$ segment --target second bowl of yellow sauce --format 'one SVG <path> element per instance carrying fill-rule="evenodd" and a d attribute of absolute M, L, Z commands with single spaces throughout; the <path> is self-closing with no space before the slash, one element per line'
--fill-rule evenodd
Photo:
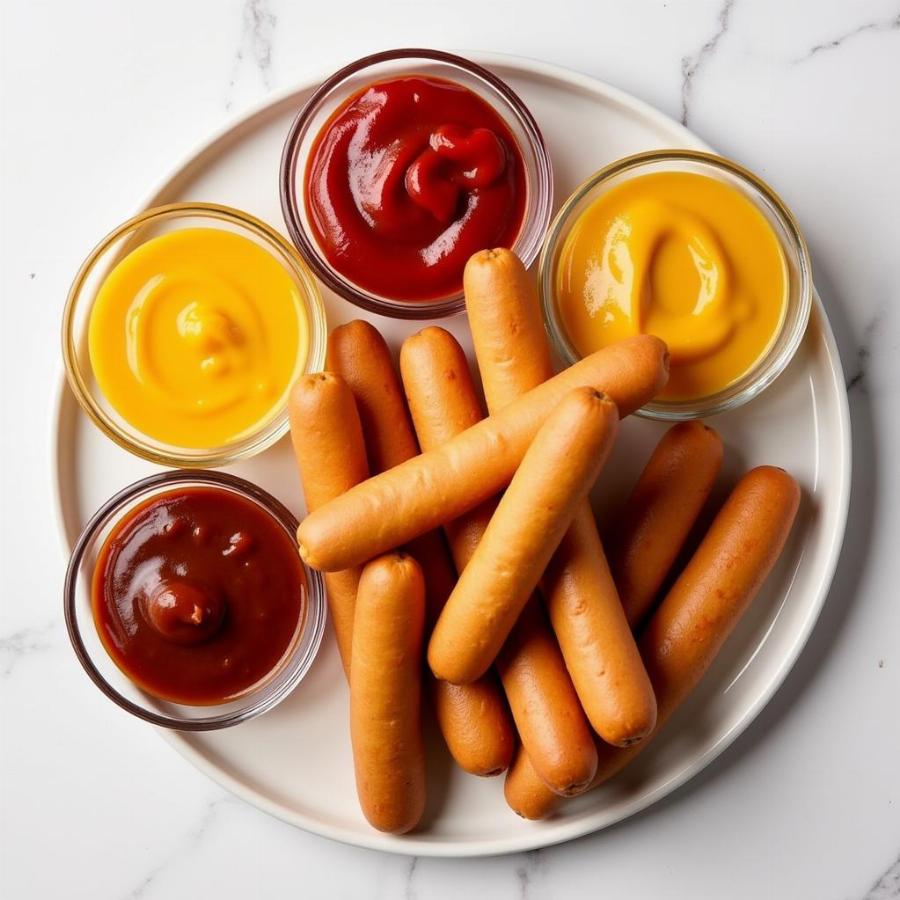
<path fill-rule="evenodd" d="M 597 173 L 570 196 L 551 227 L 541 258 L 541 290 L 546 324 L 560 354 L 569 362 L 631 335 L 650 332 L 666 341 L 670 352 L 670 379 L 664 391 L 641 412 L 653 418 L 680 419 L 707 416 L 739 405 L 759 393 L 783 370 L 798 346 L 808 321 L 812 290 L 808 254 L 795 220 L 779 198 L 756 177 L 727 159 L 692 151 L 657 151 L 626 158 Z"/>
<path fill-rule="evenodd" d="M 322 303 L 316 284 L 290 245 L 268 225 L 241 211 L 210 204 L 179 204 L 153 209 L 123 224 L 92 251 L 73 283 L 64 318 L 63 346 L 68 378 L 82 407 L 111 438 L 138 455 L 167 465 L 216 466 L 257 453 L 286 433 L 286 395 L 298 375 L 322 368 L 326 330 Z"/>

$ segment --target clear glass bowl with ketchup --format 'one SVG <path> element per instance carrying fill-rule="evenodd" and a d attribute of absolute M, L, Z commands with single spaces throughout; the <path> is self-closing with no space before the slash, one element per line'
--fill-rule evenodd
<path fill-rule="evenodd" d="M 367 310 L 396 318 L 418 319 L 448 316 L 463 311 L 462 276 L 466 259 L 477 250 L 497 246 L 511 247 L 528 265 L 536 258 L 552 209 L 552 168 L 538 126 L 521 99 L 496 75 L 459 56 L 433 50 L 401 49 L 370 55 L 341 69 L 323 83 L 295 118 L 285 144 L 280 175 L 282 209 L 291 240 L 322 282 L 338 295 Z"/>
<path fill-rule="evenodd" d="M 208 731 L 236 725 L 268 711 L 286 697 L 306 675 L 320 647 L 326 619 L 325 593 L 320 575 L 304 566 L 295 547 L 296 518 L 271 495 L 241 478 L 221 472 L 182 470 L 153 475 L 130 485 L 106 502 L 89 521 L 76 543 L 65 578 L 64 601 L 67 629 L 78 659 L 96 686 L 119 707 L 154 725 L 188 731 Z"/>

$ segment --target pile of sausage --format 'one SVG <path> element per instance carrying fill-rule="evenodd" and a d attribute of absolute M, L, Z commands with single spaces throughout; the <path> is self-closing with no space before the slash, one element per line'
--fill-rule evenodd
<path fill-rule="evenodd" d="M 290 400 L 291 433 L 309 513 L 298 529 L 299 552 L 308 565 L 323 571 L 335 633 L 350 687 L 351 732 L 357 787 L 363 812 L 375 829 L 402 834 L 416 826 L 424 810 L 426 761 L 421 728 L 422 694 L 427 695 L 450 753 L 464 771 L 485 776 L 506 772 L 505 796 L 512 809 L 526 818 L 545 818 L 561 801 L 606 781 L 642 749 L 699 681 L 780 555 L 799 506 L 799 487 L 784 470 L 763 466 L 748 472 L 737 484 L 690 559 L 658 604 L 660 593 L 712 489 L 723 456 L 717 432 L 698 421 L 677 425 L 665 434 L 633 489 L 605 551 L 587 498 L 614 441 L 621 419 L 650 400 L 667 381 L 667 348 L 656 337 L 638 336 L 601 350 L 555 375 L 534 286 L 521 262 L 508 250 L 492 250 L 472 256 L 464 272 L 467 311 L 489 415 L 485 418 L 462 348 L 447 331 L 431 326 L 405 340 L 400 353 L 401 382 L 383 338 L 370 324 L 356 320 L 334 330 L 329 341 L 327 371 L 299 379 Z"/>

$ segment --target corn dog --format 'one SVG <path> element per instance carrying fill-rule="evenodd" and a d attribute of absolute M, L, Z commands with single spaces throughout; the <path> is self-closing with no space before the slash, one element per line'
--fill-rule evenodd
<path fill-rule="evenodd" d="M 425 805 L 425 752 L 421 728 L 421 655 L 424 619 L 424 583 L 420 568 L 409 555 L 393 553 L 377 558 L 364 567 L 359 584 L 350 676 L 350 723 L 357 791 L 365 818 L 378 830 L 394 833 L 406 833 L 418 823 Z"/>
<path fill-rule="evenodd" d="M 629 623 L 635 628 L 643 621 L 710 494 L 721 466 L 723 451 L 721 439 L 713 429 L 697 420 L 674 425 L 661 439 L 625 503 L 610 540 L 610 564 Z"/>
<path fill-rule="evenodd" d="M 627 748 L 600 747 L 599 764 L 592 786 L 600 785 L 621 770 L 660 730 L 701 679 L 778 560 L 794 522 L 801 494 L 796 481 L 782 469 L 763 465 L 746 473 L 729 496 L 691 560 L 649 621 L 638 643 L 657 697 L 659 718 L 652 736 L 640 744 Z M 526 792 L 526 778 L 517 773 L 514 779 L 518 791 L 527 799 L 529 817 L 542 818 L 554 811 L 558 801 L 548 789 L 542 799 L 538 791 Z"/>
<path fill-rule="evenodd" d="M 355 565 L 457 517 L 499 492 L 510 480 L 541 424 L 571 389 L 588 386 L 604 390 L 618 404 L 620 416 L 632 412 L 656 394 L 667 379 L 668 355 L 664 343 L 653 336 L 639 335 L 598 351 L 531 391 L 496 414 L 488 417 L 436 450 L 425 453 L 372 478 L 309 514 L 297 530 L 301 557 L 314 568 L 331 571 Z"/>
<path fill-rule="evenodd" d="M 532 598 L 526 606 L 526 611 L 514 625 L 498 666 L 523 745 L 538 757 L 538 763 L 548 782 L 562 792 L 571 792 L 588 784 L 596 765 L 596 749 L 558 648 Z M 454 338 L 441 328 L 430 327 L 404 341 L 400 356 L 401 371 L 412 416 L 422 449 L 429 450 L 441 445 L 482 418 L 482 412 L 463 351 Z M 458 571 L 463 571 L 473 555 L 497 504 L 493 499 L 455 521 L 444 525 Z M 528 752 L 520 748 L 519 756 Z"/>
<path fill-rule="evenodd" d="M 373 326 L 361 319 L 335 328 L 329 339 L 327 365 L 344 378 L 354 395 L 362 424 L 368 459 L 373 473 L 389 469 L 417 455 L 419 450 L 400 382 L 385 339 Z M 508 767 L 515 746 L 512 724 L 495 677 L 489 674 L 471 685 L 453 685 L 438 680 L 430 684 L 429 691 L 438 724 L 450 752 L 459 766 L 472 775 L 496 775 Z M 457 580 L 442 534 L 431 530 L 410 541 L 406 547 L 422 568 L 426 590 L 426 631 L 430 631 Z"/>
<path fill-rule="evenodd" d="M 540 581 L 548 613 L 579 700 L 594 730 L 607 742 L 622 747 L 643 739 L 653 728 L 656 715 L 655 698 L 629 626 L 604 553 L 589 502 L 585 499 L 578 507 L 572 523 Z M 465 267 L 464 287 L 470 325 L 489 410 L 493 412 L 506 407 L 520 395 L 553 376 L 553 366 L 534 284 L 520 260 L 510 250 L 486 250 L 472 256 Z"/>
<path fill-rule="evenodd" d="M 582 387 L 567 394 L 537 433 L 489 523 L 483 537 L 459 579 L 436 624 L 428 646 L 428 662 L 436 676 L 455 683 L 464 683 L 480 677 L 492 663 L 568 527 L 578 503 L 587 495 L 609 453 L 619 423 L 615 403 L 592 388 Z"/>
<path fill-rule="evenodd" d="M 366 454 L 360 421 L 351 391 L 339 376 L 326 372 L 302 376 L 292 388 L 289 400 L 289 415 L 292 441 L 308 510 L 316 509 L 368 477 Z M 329 609 L 345 674 L 349 672 L 354 613 L 360 568 L 354 567 L 345 570 L 326 573 L 324 577 Z"/>

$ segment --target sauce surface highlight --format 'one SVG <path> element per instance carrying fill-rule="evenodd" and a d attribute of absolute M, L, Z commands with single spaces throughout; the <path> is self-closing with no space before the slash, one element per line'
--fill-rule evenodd
<path fill-rule="evenodd" d="M 565 332 L 581 356 L 636 333 L 655 334 L 667 342 L 671 356 L 670 380 L 659 399 L 688 400 L 710 395 L 727 387 L 752 368 L 778 335 L 787 309 L 788 275 L 784 252 L 771 225 L 749 199 L 724 182 L 696 173 L 667 172 L 636 176 L 603 193 L 578 217 L 560 252 L 556 278 L 557 302 Z"/>
<path fill-rule="evenodd" d="M 111 532 L 100 552 L 92 580 L 92 604 L 95 623 L 104 646 L 119 668 L 142 689 L 160 698 L 190 705 L 210 705 L 240 696 L 271 673 L 294 644 L 305 605 L 306 577 L 293 540 L 270 514 L 254 502 L 222 487 L 190 487 L 160 494 L 129 511 Z"/>
<path fill-rule="evenodd" d="M 398 301 L 432 300 L 460 291 L 465 262 L 475 251 L 496 246 L 512 247 L 523 223 L 526 197 L 525 163 L 515 139 L 497 112 L 474 92 L 461 85 L 434 77 L 408 76 L 373 84 L 347 99 L 322 128 L 312 148 L 305 178 L 306 205 L 314 235 L 325 257 L 339 273 L 362 288 Z"/>
<path fill-rule="evenodd" d="M 215 448 L 239 439 L 276 414 L 305 362 L 309 346 L 308 323 L 296 283 L 276 258 L 249 238 L 218 228 L 185 228 L 150 239 L 125 256 L 103 281 L 91 312 L 88 337 L 91 366 L 102 393 L 117 412 L 133 426 L 157 441 L 189 448 Z"/>

